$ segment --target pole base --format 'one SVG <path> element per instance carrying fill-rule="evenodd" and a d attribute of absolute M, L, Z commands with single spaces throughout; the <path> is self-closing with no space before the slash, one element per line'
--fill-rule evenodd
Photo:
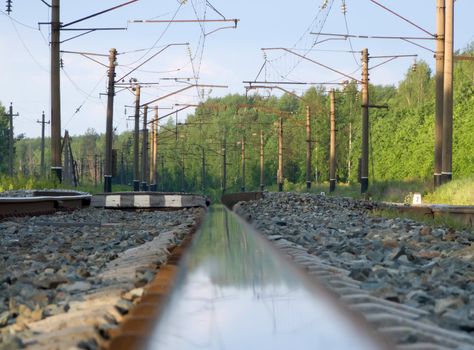
<path fill-rule="evenodd" d="M 108 193 L 112 192 L 112 177 L 110 176 L 104 176 L 104 193 Z"/>
<path fill-rule="evenodd" d="M 437 188 L 442 185 L 442 175 L 440 174 L 434 174 L 434 188 Z"/>
<path fill-rule="evenodd" d="M 452 173 L 442 173 L 441 176 L 441 184 L 445 184 L 451 181 L 452 179 Z"/>
<path fill-rule="evenodd" d="M 264 191 L 264 186 L 262 183 L 260 186 L 260 191 L 264 192 L 262 191 Z"/>
<path fill-rule="evenodd" d="M 136 192 L 140 191 L 140 181 L 138 180 L 133 180 L 133 191 Z"/>
<path fill-rule="evenodd" d="M 329 192 L 334 192 L 336 187 L 336 180 L 330 180 L 330 183 Z"/>
<path fill-rule="evenodd" d="M 56 180 L 59 182 L 57 183 L 62 183 L 62 168 L 58 167 L 53 167 L 55 168 L 51 168 L 51 172 L 53 180 L 53 181 Z"/>
<path fill-rule="evenodd" d="M 281 192 L 283 191 L 283 183 L 278 183 L 278 191 Z"/>
<path fill-rule="evenodd" d="M 306 181 L 306 189 L 309 190 L 311 189 L 311 181 Z"/>
<path fill-rule="evenodd" d="M 149 190 L 153 192 L 157 192 L 157 184 L 151 184 L 149 188 Z"/>
<path fill-rule="evenodd" d="M 245 192 L 245 187 L 241 187 L 240 191 L 243 192 Z"/>
<path fill-rule="evenodd" d="M 361 186 L 361 193 L 367 193 L 368 189 L 369 182 L 368 178 L 361 178 L 361 182 L 360 180 Z"/>
<path fill-rule="evenodd" d="M 146 182 L 142 182 L 141 185 L 141 191 L 145 191 L 145 193 L 148 189 L 148 186 Z"/>

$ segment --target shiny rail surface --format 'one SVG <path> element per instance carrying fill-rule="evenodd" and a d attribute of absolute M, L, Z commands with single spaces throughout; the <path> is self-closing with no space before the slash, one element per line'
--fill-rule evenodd
<path fill-rule="evenodd" d="M 148 349 L 283 349 L 389 349 L 387 345 L 374 335 L 363 319 L 344 308 L 333 295 L 307 278 L 273 247 L 246 224 L 222 206 L 212 206 L 192 245 L 181 261 L 174 288 L 143 348 Z"/>

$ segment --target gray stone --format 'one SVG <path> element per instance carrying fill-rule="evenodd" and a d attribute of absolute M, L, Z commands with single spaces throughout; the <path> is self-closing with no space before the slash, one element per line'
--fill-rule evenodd
<path fill-rule="evenodd" d="M 65 284 L 61 285 L 60 289 L 72 294 L 80 292 L 88 291 L 93 287 L 90 283 L 82 281 L 78 281 L 71 284 Z"/>
<path fill-rule="evenodd" d="M 3 327 L 7 325 L 8 324 L 8 320 L 12 317 L 11 313 L 9 311 L 5 311 L 1 313 L 0 314 L 0 327 Z"/>

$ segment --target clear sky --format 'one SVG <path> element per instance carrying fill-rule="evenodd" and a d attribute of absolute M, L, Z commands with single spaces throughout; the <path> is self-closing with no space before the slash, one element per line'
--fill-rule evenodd
<path fill-rule="evenodd" d="M 281 51 L 267 51 L 266 58 L 260 49 L 264 47 L 278 47 L 293 48 L 295 52 L 359 78 L 360 74 L 360 54 L 344 52 L 351 50 L 358 51 L 367 46 L 371 55 L 419 54 L 417 60 L 426 60 L 433 68 L 433 52 L 402 41 L 388 40 L 332 40 L 314 44 L 327 37 L 317 37 L 309 32 L 351 33 L 360 35 L 429 36 L 423 32 L 384 10 L 369 0 L 345 0 L 347 11 L 345 17 L 341 10 L 343 0 L 305 0 L 295 1 L 273 0 L 242 0 L 238 1 L 210 0 L 207 6 L 205 0 L 141 0 L 128 6 L 72 26 L 76 28 L 105 27 L 128 27 L 126 31 L 100 31 L 62 43 L 62 50 L 108 54 L 110 47 L 118 50 L 117 79 L 169 44 L 189 42 L 189 46 L 171 46 L 130 75 L 142 82 L 160 83 L 143 89 L 142 102 L 147 102 L 186 86 L 186 82 L 176 82 L 167 78 L 199 79 L 199 83 L 229 85 L 229 89 L 191 89 L 162 101 L 160 106 L 172 108 L 176 103 L 198 103 L 203 96 L 217 97 L 230 93 L 245 93 L 243 80 L 254 80 L 266 59 L 266 63 L 259 76 L 259 80 L 287 80 L 303 82 L 321 82 L 337 80 L 341 77 L 312 63 Z M 49 61 L 49 27 L 37 23 L 50 21 L 50 9 L 40 0 L 12 0 L 13 12 L 7 17 L 3 1 L 0 22 L 1 37 L 0 74 L 3 82 L 0 86 L 0 102 L 7 107 L 13 101 L 14 111 L 20 114 L 14 121 L 15 134 L 24 133 L 29 137 L 39 136 L 41 128 L 36 122 L 44 109 L 48 121 L 50 112 Z M 105 131 L 106 100 L 107 68 L 82 56 L 64 53 L 62 57 L 65 64 L 61 74 L 62 134 L 66 128 L 73 135 L 83 134 L 90 127 L 101 133 Z M 431 33 L 435 32 L 436 0 L 377 0 L 382 4 L 404 16 Z M 67 23 L 119 4 L 126 0 L 61 0 L 61 22 Z M 472 17 L 474 13 L 474 0 L 457 0 L 455 4 L 455 49 L 461 49 L 474 40 Z M 415 58 L 400 58 L 371 71 L 371 82 L 379 84 L 398 84 Z M 133 128 L 132 122 L 125 117 L 133 115 L 133 109 L 124 106 L 133 104 L 135 98 L 129 90 L 117 92 L 114 111 L 114 125 L 118 132 Z M 193 19 L 197 18 L 222 19 L 221 14 L 230 19 L 236 18 L 240 20 L 236 29 L 213 30 L 233 23 L 213 23 L 133 24 L 129 20 L 146 19 Z M 435 43 L 432 39 L 417 42 L 433 51 Z M 66 40 L 79 32 L 63 31 L 60 39 Z M 299 94 L 308 87 L 289 87 Z M 107 57 L 96 57 L 103 65 L 108 63 Z M 161 115 L 172 110 L 161 110 Z M 373 59 L 371 65 L 381 62 Z M 184 118 L 186 113 L 182 112 L 179 117 Z"/>

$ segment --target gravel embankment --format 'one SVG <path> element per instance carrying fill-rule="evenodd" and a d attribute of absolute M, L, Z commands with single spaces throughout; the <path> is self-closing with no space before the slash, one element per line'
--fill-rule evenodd
<path fill-rule="evenodd" d="M 285 239 L 303 246 L 309 252 L 323 259 L 333 265 L 350 271 L 350 277 L 362 282 L 361 286 L 375 296 L 423 309 L 429 312 L 431 321 L 445 328 L 466 332 L 474 337 L 474 232 L 458 231 L 447 228 L 435 228 L 407 219 L 386 219 L 370 215 L 371 203 L 356 201 L 344 198 L 333 198 L 316 195 L 287 193 L 266 193 L 262 200 L 236 204 L 235 211 L 244 218 L 252 222 L 259 231 L 269 236 L 271 240 Z"/>
<path fill-rule="evenodd" d="M 198 219 L 203 213 L 201 209 L 184 210 L 168 212 L 133 212 L 93 209 L 87 209 L 69 213 L 59 212 L 53 215 L 3 220 L 0 224 L 0 349 L 10 349 L 27 347 L 38 349 L 62 349 L 77 346 L 84 349 L 94 349 L 100 341 L 94 333 L 94 328 L 109 327 L 120 320 L 121 315 L 127 312 L 134 299 L 141 295 L 143 286 L 153 278 L 157 267 L 168 257 L 167 248 L 177 244 L 196 224 Z M 57 339 L 50 338 L 56 333 Z"/>

